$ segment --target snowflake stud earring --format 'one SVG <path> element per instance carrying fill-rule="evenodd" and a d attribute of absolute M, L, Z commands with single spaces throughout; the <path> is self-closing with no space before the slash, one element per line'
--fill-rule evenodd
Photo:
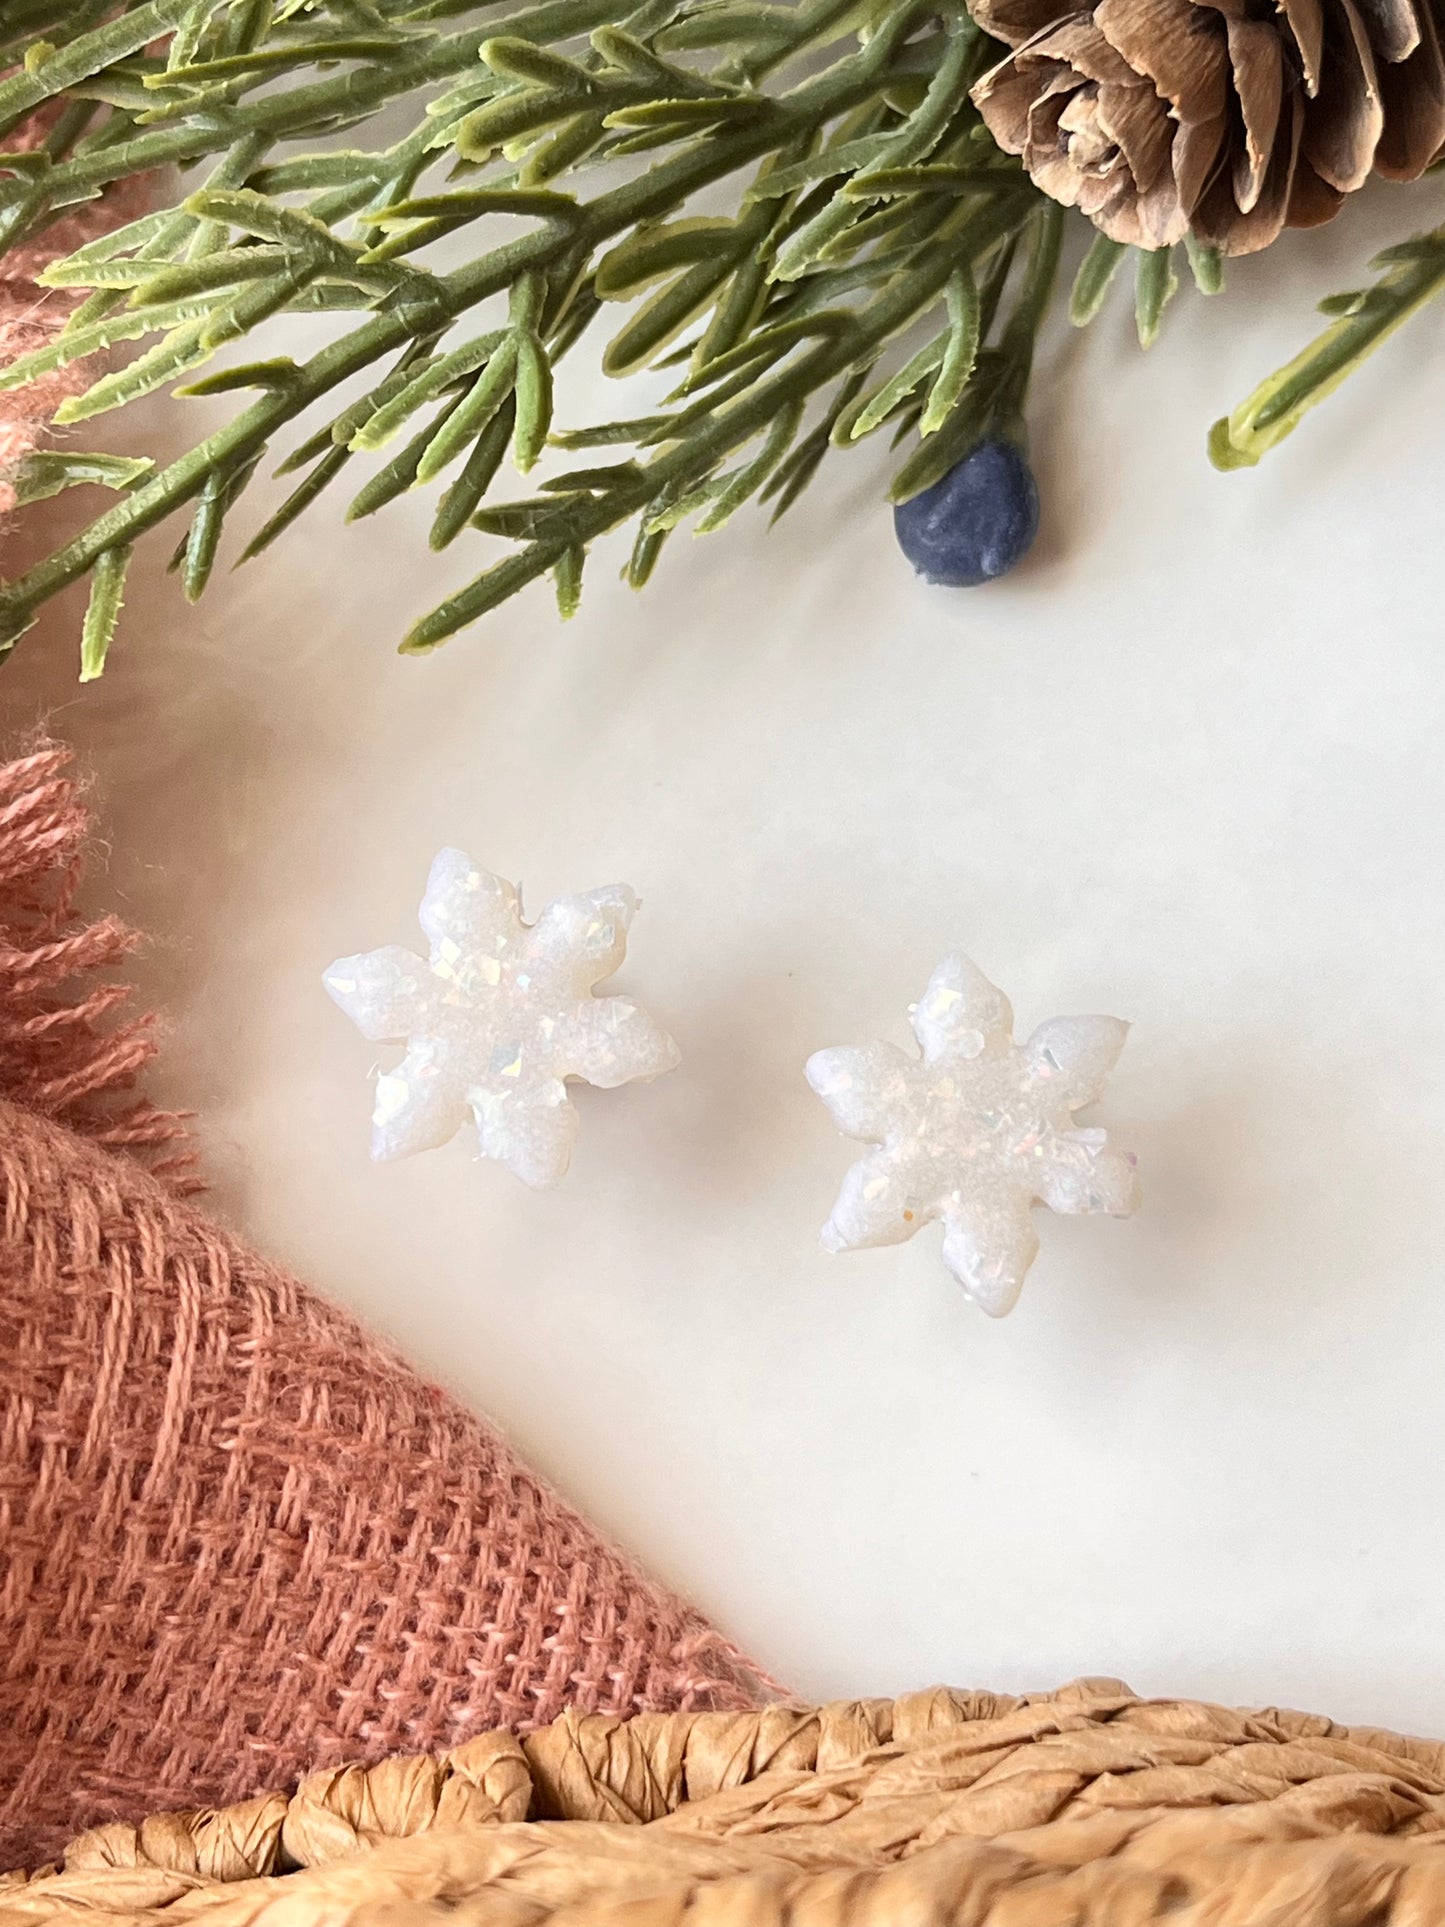
<path fill-rule="evenodd" d="M 943 1260 L 971 1299 L 993 1317 L 1012 1310 L 1039 1245 L 1030 1210 L 1037 1201 L 1057 1212 L 1130 1215 L 1140 1202 L 1135 1159 L 1109 1144 L 1104 1130 L 1075 1127 L 1073 1113 L 1096 1100 L 1123 1047 L 1128 1026 L 1112 1017 L 1055 1018 L 1041 1025 L 1023 1046 L 1013 1042 L 1011 1005 L 967 958 L 950 956 L 940 964 L 911 1016 L 921 1058 L 886 1043 L 822 1050 L 808 1060 L 806 1075 L 844 1133 L 877 1146 L 849 1170 L 821 1238 L 826 1249 L 837 1251 L 901 1243 L 934 1218 L 944 1221 Z"/>
<path fill-rule="evenodd" d="M 564 1086 L 572 1078 L 606 1088 L 661 1075 L 681 1062 L 677 1045 L 638 1005 L 622 997 L 591 994 L 622 962 L 637 898 L 623 885 L 556 900 L 527 926 L 515 886 L 479 868 L 459 850 L 444 849 L 433 862 L 418 919 L 431 947 L 428 961 L 397 945 L 339 960 L 324 974 L 325 988 L 369 1040 L 406 1043 L 402 1064 L 377 1078 L 371 1156 L 386 1160 L 437 1147 L 451 1139 L 470 1111 L 484 1157 L 497 1159 L 527 1184 L 542 1188 L 558 1182 L 567 1168 L 579 1118 Z"/>

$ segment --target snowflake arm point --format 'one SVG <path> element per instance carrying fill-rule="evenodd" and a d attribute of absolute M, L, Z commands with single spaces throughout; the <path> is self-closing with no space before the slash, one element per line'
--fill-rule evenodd
<path fill-rule="evenodd" d="M 1013 1014 L 1009 1001 L 968 957 L 955 953 L 945 958 L 934 972 L 922 997 L 911 1012 L 913 1027 L 926 1064 L 931 1065 L 952 1057 L 974 1058 L 991 1043 L 1008 1043 L 1012 1034 Z"/>
<path fill-rule="evenodd" d="M 1124 1048 L 1130 1028 L 1125 1021 L 1110 1016 L 1058 1017 L 1039 1024 L 1024 1048 L 1030 1075 L 1038 1090 L 1059 1108 L 1071 1113 L 1097 1101 Z"/>
<path fill-rule="evenodd" d="M 424 1021 L 431 989 L 430 974 L 424 960 L 402 947 L 394 945 L 336 960 L 323 974 L 322 983 L 333 1000 L 370 1042 L 405 1041 Z"/>

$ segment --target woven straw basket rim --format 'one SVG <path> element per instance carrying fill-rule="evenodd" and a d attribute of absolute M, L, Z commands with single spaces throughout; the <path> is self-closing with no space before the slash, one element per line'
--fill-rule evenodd
<path fill-rule="evenodd" d="M 487 1927 L 1068 1927 L 1429 1927 L 1445 1922 L 1445 1746 L 1277 1709 L 1243 1712 L 1191 1701 L 1140 1699 L 1119 1681 L 1093 1679 L 1047 1694 L 1016 1697 L 941 1689 L 904 1698 L 633 1718 L 569 1715 L 531 1735 L 485 1734 L 446 1754 L 319 1772 L 296 1788 L 229 1807 L 105 1825 L 73 1841 L 62 1866 L 0 1880 L 0 1927 L 85 1916 L 94 1927 L 204 1919 L 207 1927 L 337 1927 L 356 1920 L 439 1926 L 443 1916 Z"/>

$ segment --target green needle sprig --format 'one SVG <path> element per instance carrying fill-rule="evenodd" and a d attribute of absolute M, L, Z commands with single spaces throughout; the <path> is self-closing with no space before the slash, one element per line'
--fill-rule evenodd
<path fill-rule="evenodd" d="M 1289 364 L 1264 381 L 1231 415 L 1213 424 L 1208 447 L 1215 465 L 1226 470 L 1252 465 L 1297 428 L 1306 413 L 1333 392 L 1394 332 L 1445 289 L 1445 230 L 1444 226 L 1382 251 L 1371 264 L 1381 273 L 1370 287 L 1327 298 L 1320 310 L 1337 319 Z"/>
<path fill-rule="evenodd" d="M 1058 220 L 1015 165 L 991 144 L 967 95 L 991 50 L 957 0 L 645 1 L 618 20 L 612 0 L 552 0 L 520 9 L 323 1 L 241 9 L 222 0 L 150 0 L 72 40 L 60 68 L 45 54 L 0 89 L 0 125 L 16 126 L 48 93 L 106 99 L 102 122 L 65 153 L 0 181 L 0 213 L 27 231 L 144 162 L 207 168 L 177 207 L 146 216 L 55 263 L 44 279 L 85 297 L 57 341 L 0 374 L 6 388 L 125 343 L 141 347 L 61 408 L 61 423 L 88 421 L 169 385 L 195 395 L 251 388 L 257 397 L 217 432 L 161 471 L 75 470 L 118 490 L 114 507 L 0 594 L 0 642 L 12 646 L 47 598 L 89 573 L 101 600 L 89 628 L 88 672 L 101 662 L 119 604 L 119 564 L 145 532 L 183 514 L 190 522 L 173 558 L 186 595 L 200 594 L 249 480 L 294 421 L 318 411 L 325 419 L 281 464 L 298 478 L 289 497 L 244 544 L 243 559 L 262 552 L 365 455 L 388 457 L 350 498 L 348 516 L 368 516 L 411 490 L 442 486 L 431 529 L 438 550 L 470 533 L 509 543 L 511 551 L 417 621 L 402 647 L 429 650 L 538 576 L 552 576 L 564 614 L 575 609 L 587 548 L 607 530 L 637 525 L 628 578 L 641 586 L 676 527 L 719 528 L 756 495 L 786 511 L 828 447 L 890 425 L 946 452 L 1020 404 L 1042 306 L 1027 285 L 979 289 Z M 566 429 L 553 423 L 554 368 L 581 338 L 610 324 L 602 365 L 616 375 L 671 364 L 677 385 L 646 420 Z M 349 310 L 356 319 L 302 364 L 274 354 L 207 372 L 217 353 L 264 336 L 278 315 Z M 417 105 L 412 127 L 378 150 L 309 146 L 403 96 Z M 525 475 L 551 450 L 588 451 L 588 465 L 549 476 L 531 502 L 487 501 L 506 456 Z M 501 217 L 515 231 L 444 273 L 430 264 L 429 249 Z M 696 212 L 698 196 L 736 178 L 731 215 Z M 597 466 L 589 451 L 628 446 L 627 458 Z M 335 399 L 357 377 L 368 383 L 360 402 Z"/>
<path fill-rule="evenodd" d="M 8 652 L 52 595 L 90 576 L 82 674 L 104 668 L 135 543 L 168 523 L 182 593 L 199 597 L 263 467 L 294 478 L 288 496 L 234 544 L 242 563 L 262 553 L 333 492 L 354 520 L 432 490 L 431 548 L 478 545 L 473 578 L 419 617 L 400 646 L 427 652 L 538 578 L 550 577 L 563 615 L 576 610 L 590 546 L 625 524 L 635 532 L 625 578 L 641 588 L 676 529 L 718 530 L 753 500 L 785 514 L 828 454 L 887 429 L 903 451 L 892 499 L 924 491 L 988 435 L 1020 436 L 1035 346 L 1053 297 L 1066 217 L 990 139 L 969 90 L 999 55 L 958 0 L 340 0 L 15 0 L 0 21 L 0 250 L 32 242 L 69 209 L 140 173 L 179 169 L 175 200 L 54 262 L 42 279 L 77 303 L 57 339 L 0 372 L 0 390 L 85 362 L 92 379 L 57 412 L 60 426 L 95 420 L 157 391 L 243 398 L 234 417 L 167 466 L 69 449 L 30 458 L 15 478 L 21 500 L 99 485 L 115 498 L 87 527 L 0 591 L 0 651 Z M 1214 432 L 1216 460 L 1251 461 L 1445 281 L 1445 238 L 1434 234 L 1388 256 L 1378 286 L 1348 299 L 1330 332 Z M 577 426 L 555 419 L 555 372 L 562 359 L 590 337 L 608 374 L 670 370 L 671 389 L 647 414 Z M 1194 245 L 1135 257 L 1135 312 L 1141 342 L 1153 341 L 1186 259 L 1203 293 L 1220 288 L 1219 259 Z M 1129 250 L 1099 237 L 1083 258 L 1069 302 L 1078 326 L 1097 316 Z M 329 340 L 302 361 L 284 352 L 277 324 L 296 314 L 328 318 Z M 497 499 L 507 464 L 540 480 L 530 498 Z M 43 145 L 22 138 L 42 113 Z"/>

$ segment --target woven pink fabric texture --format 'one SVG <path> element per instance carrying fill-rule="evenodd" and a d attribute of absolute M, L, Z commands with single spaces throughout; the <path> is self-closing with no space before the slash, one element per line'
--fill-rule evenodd
<path fill-rule="evenodd" d="M 40 740 L 29 754 L 0 768 L 0 1094 L 64 1122 L 101 1142 L 139 1157 L 181 1190 L 194 1188 L 194 1155 L 185 1146 L 184 1121 L 133 1095 L 136 1080 L 155 1053 L 153 1022 L 148 1015 L 124 1016 L 131 987 L 109 976 L 135 949 L 138 937 L 113 915 L 86 922 L 73 904 L 83 873 L 89 825 L 83 791 L 72 773 L 70 751 L 56 743 Z"/>
<path fill-rule="evenodd" d="M 171 1807 L 233 1802 L 322 1766 L 446 1748 L 492 1726 L 528 1731 L 570 1708 L 624 1715 L 644 1710 L 751 1707 L 767 1696 L 767 1683 L 699 1615 L 647 1578 L 517 1460 L 497 1435 L 290 1276 L 251 1253 L 129 1153 L 58 1121 L 57 1058 L 33 1020 L 77 1006 L 54 980 L 56 936 L 9 938 L 0 946 L 0 1024 L 7 1024 L 0 1116 L 0 1866 L 38 1863 L 83 1826 Z M 73 866 L 83 808 L 48 750 L 0 774 L 0 911 L 21 878 L 27 900 L 43 883 L 15 847 L 47 842 L 63 876 Z M 105 1041 L 106 1010 L 82 984 L 71 1058 L 96 1070 L 138 1046 Z M 53 970 L 47 993 L 29 991 L 37 957 Z M 99 953 L 116 942 L 101 923 L 81 943 Z M 72 1120 L 104 1136 L 111 1124 L 82 1110 Z"/>

